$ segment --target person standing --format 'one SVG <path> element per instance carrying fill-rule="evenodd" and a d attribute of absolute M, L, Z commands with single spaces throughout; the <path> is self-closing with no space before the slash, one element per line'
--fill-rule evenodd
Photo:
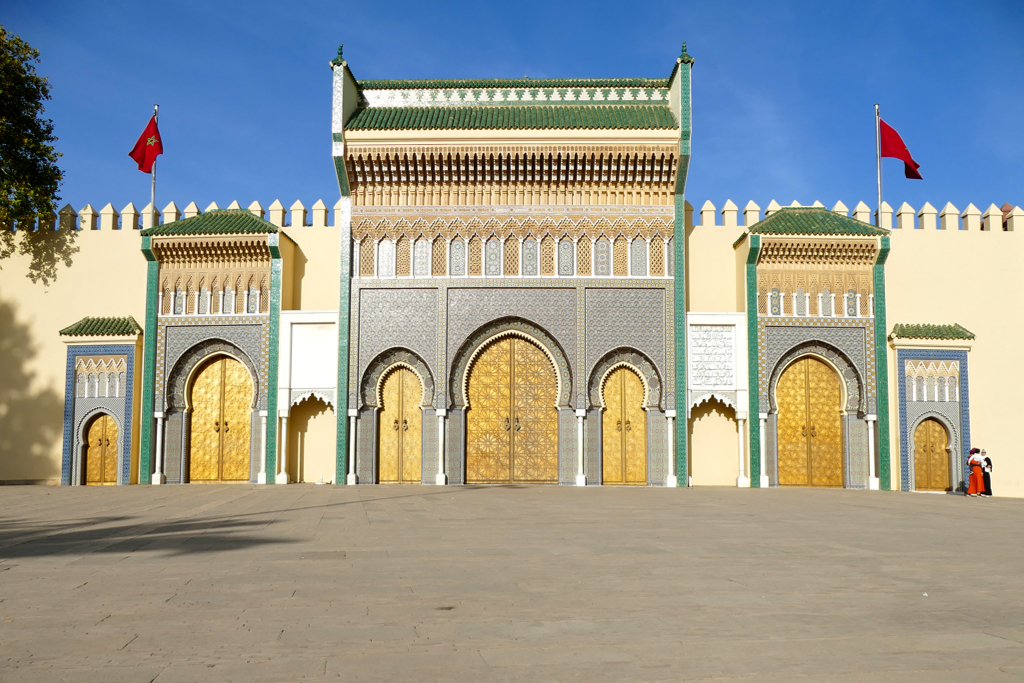
<path fill-rule="evenodd" d="M 982 460 L 982 465 L 984 489 L 982 495 L 986 497 L 991 497 L 992 495 L 991 477 L 992 467 L 992 461 L 987 455 L 987 451 L 983 448 L 980 453 Z"/>
<path fill-rule="evenodd" d="M 969 453 L 969 457 L 967 464 L 969 471 L 969 483 L 967 495 L 977 497 L 983 494 L 985 487 L 983 473 L 983 462 L 980 448 L 972 448 Z"/>

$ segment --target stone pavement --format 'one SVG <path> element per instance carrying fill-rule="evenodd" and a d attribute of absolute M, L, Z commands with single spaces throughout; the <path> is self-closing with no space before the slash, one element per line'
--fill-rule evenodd
<path fill-rule="evenodd" d="M 777 681 L 1024 681 L 1024 500 L 858 491 L 532 487 L 204 486 L 91 488 L 3 487 L 0 498 L 0 681 L 128 682 L 263 681 L 602 681 L 760 680 Z"/>

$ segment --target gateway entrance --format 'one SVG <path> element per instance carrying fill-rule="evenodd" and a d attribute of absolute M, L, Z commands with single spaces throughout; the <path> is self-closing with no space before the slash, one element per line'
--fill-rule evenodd
<path fill-rule="evenodd" d="M 783 486 L 842 487 L 844 482 L 841 413 L 843 392 L 838 374 L 825 363 L 813 357 L 805 357 L 793 363 L 779 379 L 776 390 L 776 400 L 778 407 L 778 483 Z"/>
<path fill-rule="evenodd" d="M 556 375 L 548 356 L 533 342 L 515 336 L 494 341 L 482 351 L 471 367 L 468 385 L 466 483 L 558 483 L 558 415 L 556 407 L 558 384 Z"/>
<path fill-rule="evenodd" d="M 84 469 L 86 485 L 113 485 L 117 483 L 117 451 L 118 427 L 114 419 L 110 415 L 104 414 L 93 420 L 88 429 Z"/>
<path fill-rule="evenodd" d="M 422 415 L 420 407 L 423 391 L 418 377 L 408 368 L 399 367 L 388 375 L 382 388 L 382 406 L 379 419 L 379 452 L 378 479 L 380 483 L 421 483 Z"/>
<path fill-rule="evenodd" d="M 949 436 L 945 428 L 935 419 L 929 418 L 922 421 L 914 431 L 914 486 L 916 490 L 927 491 L 951 491 L 949 452 Z"/>
<path fill-rule="evenodd" d="M 210 361 L 199 370 L 193 383 L 190 396 L 192 411 L 189 457 L 189 478 L 192 483 L 217 482 L 238 482 L 249 481 L 251 426 L 251 410 L 253 381 L 243 364 L 232 358 L 222 356 Z"/>
<path fill-rule="evenodd" d="M 644 389 L 640 378 L 628 368 L 620 367 L 609 374 L 604 387 L 605 410 L 603 416 L 603 432 L 602 483 L 606 485 L 647 485 L 647 472 L 646 413 L 643 408 Z"/>

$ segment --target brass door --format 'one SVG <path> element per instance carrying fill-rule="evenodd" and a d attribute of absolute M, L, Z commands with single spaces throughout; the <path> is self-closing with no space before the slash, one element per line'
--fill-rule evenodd
<path fill-rule="evenodd" d="M 776 387 L 776 400 L 778 407 L 778 460 L 780 485 L 838 487 L 843 487 L 841 410 L 842 390 L 838 374 L 822 361 L 808 357 L 793 363 L 783 374 Z"/>
<path fill-rule="evenodd" d="M 421 483 L 422 413 L 420 408 L 422 397 L 422 388 L 418 377 L 407 368 L 399 367 L 386 377 L 382 390 L 382 404 L 379 416 L 379 459 L 378 482 L 383 483 Z"/>
<path fill-rule="evenodd" d="M 496 341 L 487 347 L 476 359 L 470 371 L 468 391 L 466 477 L 467 483 L 558 483 L 558 414 L 555 407 L 557 396 L 557 379 L 551 363 L 542 350 L 529 341 L 513 337 Z"/>
<path fill-rule="evenodd" d="M 103 414 L 92 421 L 87 432 L 87 446 L 84 467 L 86 485 L 112 485 L 117 483 L 117 449 L 118 427 L 114 419 L 109 415 Z"/>
<path fill-rule="evenodd" d="M 192 413 L 189 458 L 189 474 L 191 482 L 248 481 L 250 456 L 250 420 L 253 383 L 248 371 L 240 362 L 228 357 L 217 357 L 200 369 L 192 385 L 191 394 Z"/>
<path fill-rule="evenodd" d="M 915 489 L 929 491 L 951 491 L 949 459 L 949 440 L 947 431 L 937 420 L 929 418 L 922 421 L 915 430 L 914 437 L 915 446 L 914 459 Z"/>
<path fill-rule="evenodd" d="M 644 389 L 640 379 L 633 371 L 623 367 L 613 371 L 606 380 L 604 388 L 605 410 L 603 414 L 603 436 L 602 483 L 608 485 L 645 485 L 647 481 L 646 426 L 646 414 L 643 408 Z"/>

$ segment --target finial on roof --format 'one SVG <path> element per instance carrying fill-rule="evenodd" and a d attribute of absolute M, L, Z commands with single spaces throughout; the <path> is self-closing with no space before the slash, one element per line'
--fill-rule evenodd
<path fill-rule="evenodd" d="M 337 55 L 330 63 L 333 66 L 339 66 L 344 63 L 343 52 L 343 44 L 339 44 Z"/>
<path fill-rule="evenodd" d="M 687 52 L 687 46 L 686 41 L 683 41 L 682 44 L 680 57 L 679 58 L 682 63 L 691 64 L 695 61 Z"/>

